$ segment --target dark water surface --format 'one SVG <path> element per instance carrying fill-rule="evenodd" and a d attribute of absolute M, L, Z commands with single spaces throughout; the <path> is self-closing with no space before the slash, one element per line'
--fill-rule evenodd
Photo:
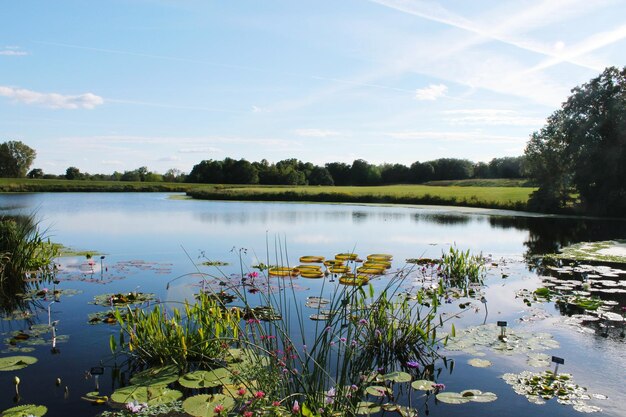
<path fill-rule="evenodd" d="M 198 278 L 173 279 L 196 270 L 196 263 L 206 259 L 230 262 L 222 271 L 227 275 L 240 272 L 239 255 L 246 269 L 259 262 L 297 265 L 300 255 L 321 255 L 330 258 L 341 252 L 354 252 L 364 256 L 373 252 L 394 254 L 394 268 L 403 268 L 405 258 L 438 257 L 452 245 L 489 256 L 498 265 L 488 270 L 485 293 L 489 311 L 487 321 L 507 320 L 512 330 L 551 333 L 561 347 L 543 352 L 565 358 L 561 371 L 571 373 L 578 384 L 610 398 L 589 402 L 604 409 L 595 415 L 624 416 L 624 386 L 626 379 L 625 341 L 616 328 L 605 338 L 602 329 L 567 325 L 566 317 L 552 302 L 527 306 L 514 296 L 518 289 L 541 287 L 540 255 L 556 251 L 560 247 L 574 242 L 626 238 L 626 221 L 522 216 L 504 212 L 438 207 L 384 207 L 343 205 L 197 201 L 172 199 L 170 194 L 43 193 L 39 194 L 0 194 L 0 215 L 35 212 L 52 240 L 78 250 L 94 250 L 106 255 L 101 269 L 99 256 L 91 267 L 82 256 L 62 260 L 59 288 L 81 291 L 77 295 L 39 301 L 31 308 L 34 315 L 30 320 L 0 320 L 2 357 L 10 355 L 6 341 L 14 331 L 48 321 L 48 307 L 53 320 L 58 320 L 57 334 L 70 336 L 53 350 L 50 344 L 35 347 L 34 352 L 17 354 L 36 356 L 40 361 L 22 370 L 0 373 L 0 411 L 13 406 L 13 375 L 20 376 L 21 404 L 35 403 L 48 406 L 48 416 L 93 416 L 102 411 L 79 398 L 94 389 L 95 379 L 85 377 L 85 372 L 102 361 L 107 365 L 100 381 L 101 393 L 108 394 L 117 386 L 108 367 L 112 364 L 108 341 L 110 334 L 117 334 L 117 326 L 87 324 L 88 315 L 105 309 L 88 303 L 98 294 L 137 291 L 156 293 L 161 301 L 191 300 L 198 289 Z M 544 405 L 531 404 L 499 378 L 506 372 L 540 371 L 527 365 L 525 355 L 506 356 L 487 353 L 494 366 L 477 369 L 466 364 L 471 354 L 448 352 L 457 364 L 451 374 L 444 370 L 439 379 L 451 392 L 472 389 L 495 392 L 499 399 L 493 403 L 455 405 L 428 403 L 431 416 L 526 416 L 530 415 L 567 416 L 579 414 L 570 407 L 551 401 Z M 479 302 L 457 321 L 457 329 L 482 324 L 486 314 Z M 293 281 L 301 289 L 294 301 L 302 304 L 306 295 L 320 295 L 321 280 L 299 279 Z M 326 282 L 323 292 L 335 291 L 337 282 Z M 624 293 L 608 296 L 614 300 L 624 306 Z M 55 378 L 61 378 L 62 386 L 55 386 Z M 535 320 L 520 321 L 523 316 Z"/>

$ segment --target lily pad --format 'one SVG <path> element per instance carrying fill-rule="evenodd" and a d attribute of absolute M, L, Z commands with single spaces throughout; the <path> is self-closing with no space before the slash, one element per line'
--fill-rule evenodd
<path fill-rule="evenodd" d="M 181 398 L 182 394 L 180 391 L 169 389 L 162 385 L 154 386 L 145 386 L 132 385 L 116 390 L 111 396 L 111 401 L 118 403 L 126 403 L 131 402 L 146 403 L 149 405 L 154 405 L 170 403 Z"/>
<path fill-rule="evenodd" d="M 462 404 L 470 402 L 471 398 L 468 396 L 464 396 L 460 393 L 454 392 L 442 392 L 438 394 L 437 393 L 436 397 L 438 401 L 449 404 Z"/>
<path fill-rule="evenodd" d="M 134 375 L 130 380 L 131 384 L 147 386 L 158 385 L 166 385 L 176 381 L 179 377 L 178 373 L 178 369 L 175 365 L 165 366 L 166 367 L 151 368 L 140 372 Z"/>
<path fill-rule="evenodd" d="M 382 409 L 380 405 L 376 403 L 367 401 L 362 401 L 357 404 L 357 407 L 355 413 L 358 415 L 367 415 L 379 413 Z"/>
<path fill-rule="evenodd" d="M 28 366 L 37 362 L 37 358 L 29 356 L 12 356 L 0 358 L 0 371 L 12 371 L 22 369 Z"/>
<path fill-rule="evenodd" d="M 366 388 L 366 393 L 377 397 L 382 397 L 390 393 L 391 393 L 391 391 L 388 387 L 382 386 L 374 385 Z"/>
<path fill-rule="evenodd" d="M 468 360 L 468 364 L 474 367 L 483 368 L 488 367 L 492 365 L 492 362 L 488 360 L 484 359 L 477 358 L 473 358 Z"/>
<path fill-rule="evenodd" d="M 410 374 L 405 372 L 396 371 L 391 373 L 383 375 L 383 379 L 387 381 L 391 381 L 399 383 L 404 383 L 409 382 L 413 379 L 412 378 Z"/>
<path fill-rule="evenodd" d="M 434 387 L 434 382 L 427 380 L 418 380 L 411 383 L 411 387 L 416 390 L 429 391 L 433 389 Z"/>
<path fill-rule="evenodd" d="M 1 413 L 2 417 L 30 417 L 28 416 L 39 417 L 44 416 L 47 412 L 47 407 L 40 405 L 27 404 L 14 407 L 5 410 Z"/>
<path fill-rule="evenodd" d="M 204 394 L 202 395 L 198 395 L 187 398 L 183 403 L 183 409 L 189 414 L 195 417 L 212 417 L 218 414 L 216 408 L 216 407 L 221 406 L 224 414 L 233 409 L 235 404 L 234 399 L 222 394 Z"/>
<path fill-rule="evenodd" d="M 225 368 L 219 368 L 211 371 L 207 371 L 201 370 L 188 373 L 179 378 L 179 383 L 186 388 L 206 388 L 219 386 L 232 383 L 231 378 L 231 371 Z"/>
<path fill-rule="evenodd" d="M 497 395 L 491 392 L 483 392 L 479 390 L 465 390 L 460 393 L 463 397 L 468 398 L 473 402 L 478 402 L 483 403 L 492 402 L 497 399 Z"/>

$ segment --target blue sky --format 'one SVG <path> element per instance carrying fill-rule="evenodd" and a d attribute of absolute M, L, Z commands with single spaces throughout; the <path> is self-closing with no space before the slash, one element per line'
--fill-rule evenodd
<path fill-rule="evenodd" d="M 373 163 L 396 162 L 407 164 L 443 157 L 457 157 L 486 162 L 494 157 L 521 155 L 529 135 L 566 99 L 572 88 L 596 76 L 607 66 L 626 66 L 626 0 L 421 1 L 417 0 L 272 0 L 222 1 L 160 0 L 56 1 L 0 0 L 0 141 L 20 139 L 38 152 L 34 166 L 48 173 L 63 173 L 69 165 L 91 173 L 107 173 L 145 167 L 161 173 L 172 167 L 187 172 L 202 159 L 240 158 L 275 161 L 293 157 L 319 164 L 362 158 Z"/>

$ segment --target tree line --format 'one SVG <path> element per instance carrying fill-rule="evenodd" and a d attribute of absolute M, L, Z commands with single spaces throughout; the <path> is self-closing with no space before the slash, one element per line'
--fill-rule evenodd
<path fill-rule="evenodd" d="M 273 163 L 263 160 L 259 162 L 250 162 L 244 159 L 205 160 L 194 166 L 185 181 L 195 183 L 229 184 L 296 185 L 335 185 L 339 186 L 352 185 L 360 186 L 369 185 L 402 184 L 412 184 L 438 180 L 458 180 L 474 178 L 524 178 L 524 157 L 514 157 L 494 158 L 488 163 L 475 163 L 466 159 L 444 158 L 423 162 L 415 162 L 409 166 L 401 164 L 372 164 L 362 159 L 358 159 L 349 164 L 341 162 L 333 162 L 320 166 L 294 159 L 288 159 Z"/>

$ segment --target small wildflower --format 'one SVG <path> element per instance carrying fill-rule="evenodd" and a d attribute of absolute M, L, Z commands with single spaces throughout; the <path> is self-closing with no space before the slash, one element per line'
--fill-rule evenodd
<path fill-rule="evenodd" d="M 407 367 L 410 368 L 415 369 L 419 367 L 419 363 L 416 361 L 408 361 L 406 364 Z"/>
<path fill-rule="evenodd" d="M 255 271 L 253 272 L 248 273 L 248 277 L 251 278 L 257 278 L 259 276 L 258 272 Z"/>
<path fill-rule="evenodd" d="M 299 404 L 297 400 L 295 400 L 293 404 L 292 411 L 293 414 L 298 414 L 300 412 L 300 408 Z"/>
<path fill-rule="evenodd" d="M 436 391 L 441 391 L 445 390 L 445 385 L 443 384 L 439 384 L 439 383 L 437 384 L 433 384 L 433 389 Z"/>
<path fill-rule="evenodd" d="M 243 417 L 251 417 L 253 416 L 253 412 L 249 411 L 245 411 L 243 414 Z"/>
<path fill-rule="evenodd" d="M 332 387 L 326 392 L 326 396 L 325 401 L 327 404 L 333 404 L 335 396 L 336 396 L 336 391 L 334 387 Z"/>
<path fill-rule="evenodd" d="M 273 406 L 277 407 L 281 405 L 280 401 L 274 401 L 272 402 L 272 406 Z"/>
<path fill-rule="evenodd" d="M 376 329 L 375 332 L 375 336 L 376 338 L 380 338 L 382 334 L 383 333 L 379 330 L 381 329 Z"/>
<path fill-rule="evenodd" d="M 214 413 L 219 415 L 223 410 L 224 412 L 224 406 L 221 404 L 219 404 L 215 406 L 213 412 L 214 410 Z"/>
<path fill-rule="evenodd" d="M 331 327 L 329 326 L 327 326 L 324 330 L 325 332 L 329 332 L 331 331 Z"/>
<path fill-rule="evenodd" d="M 351 342 L 351 346 L 354 347 L 356 347 L 358 343 L 357 342 L 356 340 L 352 340 Z"/>
<path fill-rule="evenodd" d="M 246 388 L 242 387 L 243 388 L 239 388 L 237 392 L 238 395 L 241 396 L 245 395 L 247 391 L 246 392 Z"/>
<path fill-rule="evenodd" d="M 360 319 L 359 322 L 359 324 L 363 325 L 367 325 L 368 323 L 369 322 L 365 319 Z"/>
<path fill-rule="evenodd" d="M 257 391 L 256 393 L 255 391 L 254 397 L 258 399 L 260 399 L 264 397 L 265 395 L 266 394 L 262 391 Z"/>
<path fill-rule="evenodd" d="M 341 337 L 340 340 L 343 344 L 344 343 L 348 340 L 344 337 Z"/>

